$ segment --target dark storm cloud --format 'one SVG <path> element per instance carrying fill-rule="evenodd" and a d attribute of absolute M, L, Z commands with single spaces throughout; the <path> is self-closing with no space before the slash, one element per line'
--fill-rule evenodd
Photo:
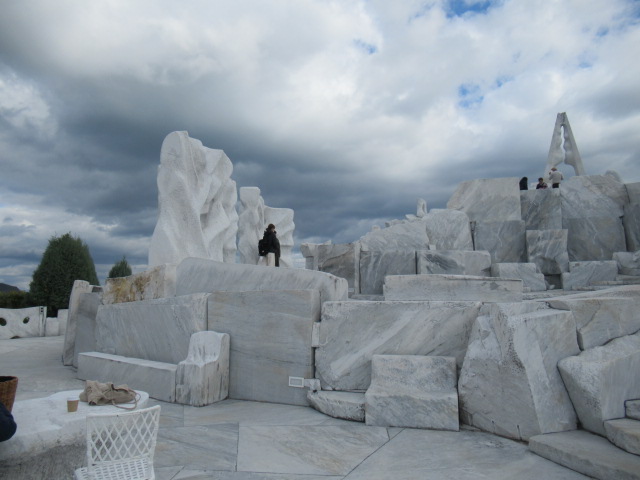
<path fill-rule="evenodd" d="M 157 217 L 157 170 L 162 141 L 171 131 L 186 131 L 208 148 L 223 149 L 233 163 L 236 186 L 258 186 L 267 206 L 294 209 L 296 249 L 301 242 L 354 242 L 374 225 L 415 213 L 417 198 L 425 198 L 430 208 L 443 208 L 459 183 L 475 178 L 538 176 L 543 172 L 556 113 L 567 110 L 588 174 L 616 168 L 627 182 L 639 180 L 640 94 L 636 86 L 640 71 L 630 46 L 640 39 L 632 1 L 599 0 L 584 8 L 560 2 L 540 9 L 522 2 L 436 2 L 416 13 L 414 2 L 222 2 L 188 1 L 89 2 L 26 0 L 4 4 L 0 24 L 0 217 L 10 219 L 0 225 L 0 281 L 25 288 L 50 236 L 71 232 L 87 242 L 102 277 L 123 254 L 136 268 L 145 269 L 148 245 Z"/>

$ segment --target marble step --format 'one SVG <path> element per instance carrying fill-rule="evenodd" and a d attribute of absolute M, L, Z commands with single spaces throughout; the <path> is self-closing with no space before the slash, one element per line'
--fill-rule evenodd
<path fill-rule="evenodd" d="M 629 453 L 617 447 L 601 436 L 582 430 L 573 431 L 547 434 L 534 436 L 529 439 L 529 449 L 538 455 L 585 475 L 601 480 L 640 480 L 640 456 Z"/>
<path fill-rule="evenodd" d="M 631 419 L 640 420 L 640 399 L 636 399 L 632 400 L 627 400 L 625 403 L 625 413 L 626 417 Z"/>
<path fill-rule="evenodd" d="M 353 421 L 364 422 L 365 418 L 365 392 L 323 391 L 310 391 L 306 394 L 310 404 L 317 410 L 329 416 Z"/>
<path fill-rule="evenodd" d="M 617 419 L 605 421 L 604 425 L 607 436 L 611 443 L 628 452 L 633 454 L 640 455 L 640 421 L 628 418 L 623 418 L 621 419 Z"/>

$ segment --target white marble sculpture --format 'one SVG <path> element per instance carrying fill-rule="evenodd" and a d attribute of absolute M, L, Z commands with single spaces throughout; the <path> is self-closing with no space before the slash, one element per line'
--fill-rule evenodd
<path fill-rule="evenodd" d="M 281 248 L 280 267 L 293 267 L 292 250 L 294 245 L 293 234 L 295 226 L 293 219 L 294 217 L 294 210 L 285 208 L 273 208 L 268 206 L 264 208 L 264 223 L 263 230 L 269 224 L 275 224 L 277 233 Z M 256 246 L 257 249 L 257 241 Z"/>
<path fill-rule="evenodd" d="M 257 245 L 260 238 L 262 238 L 262 232 L 266 224 L 264 218 L 264 201 L 261 195 L 259 187 L 241 187 L 239 190 L 239 209 L 238 232 L 238 251 L 240 263 L 256 265 L 258 263 L 259 257 Z"/>
<path fill-rule="evenodd" d="M 563 112 L 557 114 L 556 122 L 552 136 L 544 177 L 547 178 L 549 172 L 552 167 L 557 167 L 561 162 L 573 166 L 576 175 L 585 175 L 583 164 L 568 120 L 567 114 Z"/>
<path fill-rule="evenodd" d="M 149 252 L 149 265 L 154 266 L 169 263 L 178 263 L 183 259 L 189 257 L 197 257 L 230 262 L 235 261 L 235 238 L 237 227 L 237 215 L 235 211 L 236 195 L 235 182 L 230 179 L 233 168 L 232 163 L 223 151 L 205 148 L 200 141 L 189 137 L 187 132 L 173 132 L 165 138 L 161 151 L 161 161 L 157 176 L 158 189 L 159 217 L 151 241 Z"/>

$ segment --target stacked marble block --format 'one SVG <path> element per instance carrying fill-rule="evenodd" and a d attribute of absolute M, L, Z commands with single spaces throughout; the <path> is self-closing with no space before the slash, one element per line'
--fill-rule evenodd
<path fill-rule="evenodd" d="M 146 389 L 154 398 L 193 405 L 203 405 L 221 399 L 225 386 L 231 398 L 302 405 L 308 405 L 305 389 L 289 387 L 289 377 L 313 379 L 312 329 L 319 319 L 321 299 L 340 300 L 347 298 L 346 281 L 324 273 L 303 270 L 266 268 L 258 266 L 218 262 L 202 259 L 185 259 L 180 264 L 156 267 L 154 271 L 108 282 L 102 294 L 87 292 L 77 294 L 75 313 L 70 319 L 76 334 L 69 342 L 72 346 L 71 360 L 77 358 L 79 377 L 127 383 L 134 388 Z M 213 341 L 214 336 L 219 336 L 219 343 Z M 211 397 L 212 391 L 222 393 Z"/>

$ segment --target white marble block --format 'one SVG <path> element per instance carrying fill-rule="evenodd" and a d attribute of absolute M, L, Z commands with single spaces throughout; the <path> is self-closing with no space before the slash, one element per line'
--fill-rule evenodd
<path fill-rule="evenodd" d="M 46 307 L 29 307 L 21 309 L 10 309 L 0 308 L 0 339 L 4 339 L 32 337 L 44 336 L 46 333 Z"/>
<path fill-rule="evenodd" d="M 450 209 L 433 209 L 421 219 L 425 223 L 426 231 L 430 244 L 435 245 L 436 250 L 473 250 L 473 242 L 471 234 L 469 217 L 462 211 Z"/>
<path fill-rule="evenodd" d="M 365 418 L 365 393 L 334 391 L 312 391 L 310 390 L 307 395 L 310 405 L 320 412 L 335 418 L 339 418 L 352 421 L 364 422 Z"/>
<path fill-rule="evenodd" d="M 611 260 L 607 261 L 593 261 L 569 262 L 569 272 L 562 273 L 562 285 L 564 290 L 574 290 L 580 287 L 589 286 L 596 282 L 609 281 L 614 281 L 618 273 L 618 266 L 616 261 Z"/>
<path fill-rule="evenodd" d="M 321 321 L 319 325 L 319 339 L 315 354 L 316 377 L 321 380 L 322 388 L 341 390 L 364 390 L 370 386 L 371 359 L 374 354 L 426 355 L 455 357 L 460 368 L 465 354 L 471 327 L 477 316 L 481 304 L 477 302 L 441 302 L 347 301 L 343 302 L 327 302 L 323 304 Z"/>
<path fill-rule="evenodd" d="M 640 455 L 640 422 L 629 418 L 624 418 L 620 419 L 608 420 L 604 422 L 606 435 L 610 442 L 624 450 L 635 455 Z"/>
<path fill-rule="evenodd" d="M 268 268 L 252 265 L 226 263 L 194 258 L 182 260 L 177 268 L 176 295 L 185 295 L 190 293 L 224 291 L 281 290 L 293 290 L 316 289 L 320 291 L 322 301 L 342 300 L 347 298 L 348 288 L 346 280 L 326 273 L 301 269 Z"/>
<path fill-rule="evenodd" d="M 562 223 L 562 217 L 560 189 L 547 188 L 534 190 L 521 191 L 520 196 L 522 219 L 525 223 L 526 230 L 559 230 L 563 228 Z"/>
<path fill-rule="evenodd" d="M 632 334 L 640 330 L 640 298 L 631 296 L 589 297 L 582 294 L 565 296 L 547 299 L 547 302 L 552 308 L 571 311 L 575 319 L 578 334 L 577 338 L 581 350 L 586 350 L 594 347 L 603 345 L 616 338 Z"/>
<path fill-rule="evenodd" d="M 76 330 L 72 361 L 72 365 L 77 368 L 78 364 L 78 357 L 79 353 L 96 351 L 96 339 L 95 332 L 97 312 L 101 302 L 101 295 L 98 293 L 80 293 L 76 301 L 77 306 L 74 313 Z"/>
<path fill-rule="evenodd" d="M 478 220 L 475 224 L 473 235 L 474 239 L 475 250 L 489 251 L 493 263 L 522 262 L 526 259 L 525 228 L 525 223 L 521 220 L 499 221 L 482 221 Z"/>
<path fill-rule="evenodd" d="M 68 309 L 59 309 L 58 311 L 57 318 L 59 322 L 59 335 L 65 335 L 67 322 L 68 318 Z"/>
<path fill-rule="evenodd" d="M 521 279 L 504 279 L 500 278 L 456 275 L 422 275 L 391 275 L 386 277 L 383 291 L 385 300 L 453 301 L 507 302 L 518 302 L 523 300 L 523 284 Z"/>
<path fill-rule="evenodd" d="M 222 150 L 216 150 L 204 147 L 200 141 L 189 137 L 187 131 L 169 133 L 162 144 L 157 180 L 159 217 L 151 239 L 149 251 L 149 265 L 154 266 L 179 262 L 186 257 L 200 257 L 220 261 L 235 261 L 235 239 L 238 218 L 235 208 L 237 195 L 234 181 L 230 178 L 233 168 L 232 163 Z"/>
<path fill-rule="evenodd" d="M 239 190 L 239 203 L 238 210 L 239 214 L 238 225 L 238 250 L 239 262 L 245 264 L 257 265 L 259 259 L 258 246 L 258 242 L 262 237 L 262 232 L 266 225 L 264 218 L 264 201 L 261 195 L 259 187 L 241 187 Z"/>
<path fill-rule="evenodd" d="M 454 357 L 387 355 L 373 355 L 372 360 L 372 378 L 371 385 L 365 395 L 365 421 L 367 425 L 377 426 L 422 428 L 459 431 L 458 410 L 458 397 L 456 389 L 456 363 Z"/>
<path fill-rule="evenodd" d="M 613 253 L 626 250 L 625 235 L 621 218 L 611 216 L 609 217 L 567 218 L 563 218 L 563 228 L 568 229 L 567 249 L 570 261 L 611 260 Z"/>
<path fill-rule="evenodd" d="M 623 275 L 627 275 L 640 276 L 640 250 L 633 252 L 617 252 L 613 254 L 613 260 L 617 262 L 618 268 L 618 273 Z"/>
<path fill-rule="evenodd" d="M 317 270 L 328 273 L 347 280 L 350 292 L 359 292 L 359 269 L 360 247 L 359 242 L 345 244 L 301 244 L 301 251 L 307 262 L 306 269 Z"/>
<path fill-rule="evenodd" d="M 359 266 L 359 292 L 355 292 L 365 295 L 381 295 L 383 292 L 383 286 L 385 279 L 388 275 L 415 275 L 417 270 L 416 265 L 416 251 L 360 251 Z"/>
<path fill-rule="evenodd" d="M 640 368 L 640 333 L 615 339 L 606 345 L 583 351 L 578 355 L 562 359 L 558 365 L 561 374 L 583 428 L 601 435 L 606 435 L 603 421 L 625 417 L 625 400 L 640 398 L 640 375 L 636 375 Z"/>
<path fill-rule="evenodd" d="M 67 323 L 67 327 L 65 331 L 65 337 L 62 358 L 63 356 L 63 364 L 69 366 L 73 364 L 74 360 L 74 353 L 76 337 L 76 314 L 78 307 L 78 299 L 80 294 L 96 291 L 95 293 L 101 294 L 102 288 L 91 286 L 88 281 L 80 280 L 75 280 L 71 292 L 69 301 Z"/>
<path fill-rule="evenodd" d="M 359 242 L 363 251 L 371 251 L 375 252 L 386 251 L 411 251 L 427 249 L 430 242 L 426 230 L 426 224 L 422 221 L 402 221 L 382 229 L 375 229 L 360 238 Z"/>
<path fill-rule="evenodd" d="M 103 289 L 102 304 L 108 304 L 121 303 L 162 298 L 171 297 L 175 296 L 176 264 L 165 264 L 150 268 L 146 271 L 125 277 L 111 278 L 107 278 Z"/>
<path fill-rule="evenodd" d="M 464 211 L 472 222 L 496 222 L 521 221 L 519 178 L 515 177 L 504 178 L 479 179 L 463 182 L 459 185 L 447 204 L 447 208 Z"/>
<path fill-rule="evenodd" d="M 276 227 L 277 236 L 279 240 L 281 250 L 280 267 L 293 267 L 292 251 L 294 244 L 293 234 L 295 227 L 294 220 L 294 210 L 286 208 L 274 208 L 266 206 L 264 209 L 264 223 L 263 230 L 270 224 L 274 224 Z M 262 231 L 261 236 L 262 239 Z"/>
<path fill-rule="evenodd" d="M 546 275 L 560 274 L 569 270 L 569 256 L 567 250 L 568 230 L 530 230 L 526 232 L 527 255 L 529 263 L 535 263 L 539 271 Z"/>
<path fill-rule="evenodd" d="M 45 321 L 44 332 L 44 336 L 58 336 L 59 334 L 60 323 L 57 317 L 47 317 Z M 1 316 L 1 311 L 0 314 Z"/>
<path fill-rule="evenodd" d="M 473 328 L 458 384 L 462 422 L 489 432 L 516 439 L 526 439 L 535 434 L 571 430 L 576 429 L 576 416 L 570 399 L 556 366 L 560 359 L 579 352 L 575 334 L 575 322 L 570 312 L 547 309 L 543 302 L 525 302 L 518 304 L 501 304 L 485 305 Z"/>
<path fill-rule="evenodd" d="M 427 250 L 417 252 L 417 274 L 441 274 L 482 276 L 487 277 L 491 276 L 491 257 L 488 251 L 454 250 Z"/>
<path fill-rule="evenodd" d="M 308 405 L 306 389 L 289 387 L 289 377 L 313 378 L 314 367 L 313 350 L 311 345 L 313 324 L 320 319 L 320 296 L 318 290 L 276 291 L 258 291 L 230 292 L 214 292 L 209 298 L 208 330 L 230 334 L 230 364 L 229 397 L 236 399 L 271 402 L 295 405 Z"/>
<path fill-rule="evenodd" d="M 137 358 L 133 358 L 96 352 L 87 352 L 79 354 L 77 377 L 84 380 L 95 380 L 103 383 L 112 382 L 116 385 L 127 384 L 131 389 L 147 391 L 150 397 L 167 402 L 175 402 L 176 371 L 178 365 Z"/>
<path fill-rule="evenodd" d="M 208 294 L 201 293 L 161 299 L 123 303 L 99 306 L 96 321 L 96 351 L 111 354 L 176 364 L 187 357 L 190 338 L 193 333 L 207 330 L 207 306 Z"/>
<path fill-rule="evenodd" d="M 523 288 L 527 291 L 546 291 L 546 283 L 543 274 L 539 273 L 537 266 L 533 263 L 495 263 L 491 265 L 491 276 L 494 277 L 514 279 L 521 279 L 523 282 Z"/>
<path fill-rule="evenodd" d="M 228 395 L 229 381 L 229 350 L 230 346 L 229 335 L 210 331 L 195 333 L 191 336 L 187 358 L 178 364 L 176 374 L 176 403 L 197 406 L 203 406 L 226 399 Z"/>

